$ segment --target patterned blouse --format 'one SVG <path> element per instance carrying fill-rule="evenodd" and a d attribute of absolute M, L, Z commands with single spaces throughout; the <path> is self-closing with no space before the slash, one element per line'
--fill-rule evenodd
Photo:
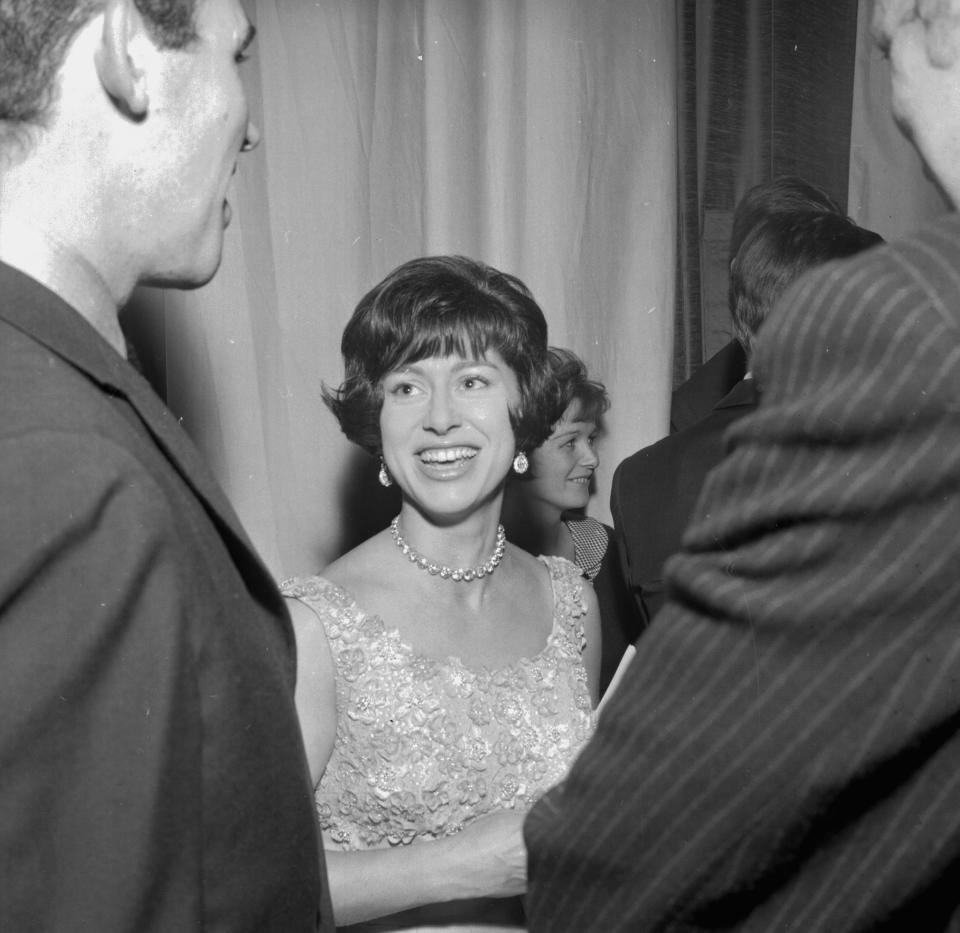
<path fill-rule="evenodd" d="M 555 606 L 552 630 L 541 653 L 498 669 L 468 667 L 455 657 L 440 661 L 416 653 L 380 617 L 366 614 L 348 592 L 320 576 L 299 577 L 283 583 L 283 592 L 304 602 L 322 619 L 335 662 L 338 723 L 334 748 L 316 793 L 316 806 L 328 847 L 350 850 L 384 847 L 453 834 L 478 817 L 501 808 L 528 809 L 545 790 L 562 779 L 594 728 L 594 719 L 581 652 L 584 648 L 582 578 L 580 568 L 559 557 L 541 557 L 551 576 Z"/>

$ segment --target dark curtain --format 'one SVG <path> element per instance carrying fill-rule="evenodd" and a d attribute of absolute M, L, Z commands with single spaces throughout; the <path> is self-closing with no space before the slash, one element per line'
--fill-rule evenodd
<path fill-rule="evenodd" d="M 733 209 L 740 197 L 752 186 L 781 174 L 796 174 L 825 188 L 842 205 L 846 205 L 857 27 L 857 0 L 722 0 L 679 0 L 677 7 L 679 48 L 678 278 L 674 363 L 674 385 L 686 380 L 704 360 L 728 342 L 731 331 L 726 301 L 729 233 Z"/>

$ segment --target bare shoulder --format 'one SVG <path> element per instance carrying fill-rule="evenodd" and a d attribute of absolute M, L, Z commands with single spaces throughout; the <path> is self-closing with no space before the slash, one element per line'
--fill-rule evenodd
<path fill-rule="evenodd" d="M 508 552 L 513 570 L 510 576 L 512 586 L 518 590 L 522 598 L 530 601 L 535 593 L 552 600 L 552 583 L 550 569 L 541 559 L 514 545 L 508 545 Z M 530 591 L 533 586 L 536 590 Z"/>
<path fill-rule="evenodd" d="M 362 602 L 362 597 L 378 579 L 382 579 L 382 569 L 387 563 L 394 546 L 386 529 L 369 538 L 356 547 L 342 555 L 326 567 L 322 575 L 327 579 L 348 592 Z"/>

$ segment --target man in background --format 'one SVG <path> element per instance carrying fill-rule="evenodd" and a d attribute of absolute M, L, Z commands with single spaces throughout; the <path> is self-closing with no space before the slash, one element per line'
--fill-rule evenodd
<path fill-rule="evenodd" d="M 726 428 L 757 407 L 757 386 L 749 370 L 703 419 L 625 459 L 617 468 L 612 483 L 611 508 L 626 581 L 647 624 L 664 603 L 663 567 L 667 559 L 680 549 L 681 540 L 709 472 L 723 459 Z M 788 211 L 781 209 L 756 218 L 741 236 L 739 248 L 730 265 L 729 303 L 736 339 L 749 362 L 754 340 L 764 320 L 788 286 L 807 270 L 831 260 L 846 258 L 883 241 L 881 237 L 835 212 Z"/>
<path fill-rule="evenodd" d="M 183 431 L 127 360 L 117 314 L 139 282 L 189 287 L 204 284 L 216 271 L 231 210 L 226 197 L 239 154 L 257 143 L 238 70 L 254 32 L 238 0 L 1 0 L 0 5 L 0 834 L 0 929 L 14 931 L 309 931 L 333 928 L 314 823 L 311 789 L 293 703 L 293 637 L 283 602 L 219 487 Z"/>
<path fill-rule="evenodd" d="M 731 451 L 708 479 L 680 553 L 668 562 L 669 601 L 638 645 L 638 654 L 565 783 L 534 806 L 527 820 L 530 931 L 741 930 L 956 930 L 960 916 L 955 880 L 960 854 L 960 692 L 958 688 L 960 577 L 960 217 L 953 212 L 909 238 L 805 275 L 789 289 L 758 335 L 752 368 L 762 387 L 759 408 L 729 429 Z M 955 206 L 960 200 L 960 3 L 878 0 L 874 13 L 874 31 L 890 59 L 894 112 Z"/>
<path fill-rule="evenodd" d="M 729 262 L 731 266 L 747 233 L 764 219 L 783 212 L 825 212 L 845 216 L 843 212 L 830 195 L 820 187 L 798 176 L 780 175 L 768 181 L 755 185 L 738 201 L 733 216 L 729 248 Z M 740 341 L 733 339 L 701 365 L 692 376 L 674 390 L 671 398 L 670 433 L 685 429 L 708 415 L 716 404 L 727 395 L 746 373 L 747 361 Z"/>

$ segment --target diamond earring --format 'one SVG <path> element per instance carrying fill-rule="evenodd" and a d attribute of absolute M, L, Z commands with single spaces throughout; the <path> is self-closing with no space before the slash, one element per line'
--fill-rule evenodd
<path fill-rule="evenodd" d="M 529 464 L 528 458 L 524 452 L 520 451 L 516 455 L 513 461 L 513 469 L 517 474 L 522 475 L 528 470 Z"/>
<path fill-rule="evenodd" d="M 389 487 L 393 485 L 393 481 L 386 467 L 385 462 L 381 456 L 378 480 L 382 487 Z"/>

